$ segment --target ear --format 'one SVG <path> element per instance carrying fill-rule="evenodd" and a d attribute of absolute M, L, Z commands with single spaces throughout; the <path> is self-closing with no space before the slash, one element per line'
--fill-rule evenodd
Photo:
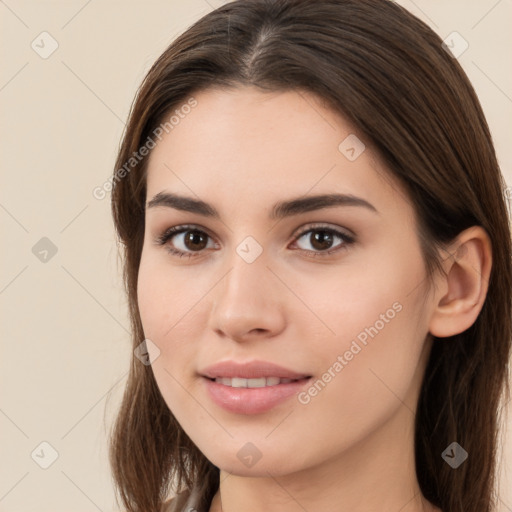
<path fill-rule="evenodd" d="M 436 337 L 446 337 L 461 333 L 470 327 L 476 320 L 483 306 L 487 293 L 489 280 L 492 264 L 492 251 L 490 239 L 486 231 L 481 226 L 473 226 L 460 233 L 450 247 L 443 265 L 446 274 L 438 277 L 436 289 L 434 296 L 433 310 L 429 325 L 429 332 Z"/>

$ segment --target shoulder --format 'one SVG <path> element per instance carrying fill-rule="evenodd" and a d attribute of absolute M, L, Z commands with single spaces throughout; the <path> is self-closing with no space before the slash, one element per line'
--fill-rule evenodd
<path fill-rule="evenodd" d="M 205 480 L 201 483 L 195 483 L 191 489 L 185 489 L 178 492 L 169 500 L 163 503 L 160 512 L 209 512 L 211 505 L 211 500 L 209 500 L 207 504 L 205 497 L 208 492 L 208 480 Z"/>
<path fill-rule="evenodd" d="M 190 500 L 191 493 L 188 489 L 177 494 L 172 498 L 167 501 L 162 505 L 161 512 L 192 512 L 188 503 Z"/>
<path fill-rule="evenodd" d="M 163 503 L 160 512 L 208 512 L 211 504 L 205 505 L 202 499 L 204 494 L 204 490 L 202 486 L 196 486 L 191 489 L 186 489 L 178 493 L 174 497 Z"/>

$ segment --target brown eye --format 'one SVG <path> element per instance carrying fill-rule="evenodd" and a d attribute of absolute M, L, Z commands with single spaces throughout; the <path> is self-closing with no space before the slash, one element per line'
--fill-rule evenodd
<path fill-rule="evenodd" d="M 310 240 L 312 247 L 318 250 L 325 250 L 330 249 L 332 244 L 335 237 L 329 232 L 324 230 L 319 230 L 310 234 Z"/>
<path fill-rule="evenodd" d="M 296 237 L 296 242 L 300 249 L 311 253 L 315 256 L 321 256 L 322 253 L 329 254 L 346 248 L 354 242 L 354 237 L 334 229 L 323 226 L 311 228 L 303 232 Z M 307 241 L 306 247 L 301 247 L 297 242 L 302 239 Z M 336 243 L 336 239 L 341 242 Z"/>
<path fill-rule="evenodd" d="M 207 243 L 208 235 L 200 231 L 195 230 L 191 230 L 185 232 L 184 240 L 183 241 L 185 246 L 189 249 L 193 251 L 199 251 L 205 248 Z"/>
<path fill-rule="evenodd" d="M 192 226 L 176 226 L 168 229 L 154 241 L 159 245 L 164 245 L 169 253 L 182 257 L 192 257 L 201 252 L 205 249 L 209 248 L 208 242 L 211 237 L 205 232 Z"/>
<path fill-rule="evenodd" d="M 300 250 L 309 256 L 318 257 L 325 257 L 346 249 L 356 241 L 354 236 L 326 226 L 310 227 L 295 237 L 294 244 L 298 245 Z M 180 257 L 190 257 L 200 256 L 206 249 L 215 247 L 214 241 L 208 246 L 208 242 L 213 239 L 205 231 L 194 226 L 175 226 L 168 229 L 154 241 L 159 245 L 163 245 L 170 254 Z M 305 238 L 310 247 L 300 247 L 298 241 Z"/>

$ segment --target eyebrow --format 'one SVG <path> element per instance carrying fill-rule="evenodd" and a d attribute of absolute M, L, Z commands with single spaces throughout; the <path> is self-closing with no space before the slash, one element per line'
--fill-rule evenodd
<path fill-rule="evenodd" d="M 369 202 L 359 197 L 349 194 L 324 194 L 312 196 L 304 196 L 276 203 L 272 208 L 269 218 L 273 220 L 321 209 L 339 206 L 350 206 L 363 207 L 375 213 L 379 213 L 377 209 Z M 158 207 L 167 207 L 200 215 L 216 219 L 220 219 L 219 212 L 211 205 L 201 200 L 183 196 L 167 192 L 159 192 L 146 205 L 147 209 Z"/>

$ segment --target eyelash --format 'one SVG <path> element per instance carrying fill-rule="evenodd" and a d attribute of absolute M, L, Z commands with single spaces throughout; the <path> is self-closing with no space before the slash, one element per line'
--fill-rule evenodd
<path fill-rule="evenodd" d="M 310 232 L 320 231 L 327 232 L 341 239 L 344 242 L 333 249 L 322 251 L 312 251 L 304 249 L 298 249 L 299 251 L 307 253 L 312 253 L 312 257 L 326 257 L 338 252 L 348 249 L 355 241 L 355 237 L 347 234 L 336 229 L 323 225 L 317 225 L 313 226 L 309 225 L 296 235 L 293 241 L 295 242 Z M 209 234 L 198 226 L 194 225 L 179 225 L 167 229 L 157 237 L 154 241 L 158 246 L 163 246 L 176 235 L 189 231 L 197 231 L 211 238 Z M 165 246 L 166 250 L 173 256 L 191 258 L 199 256 L 204 250 L 198 251 L 185 252 L 170 246 Z"/>

